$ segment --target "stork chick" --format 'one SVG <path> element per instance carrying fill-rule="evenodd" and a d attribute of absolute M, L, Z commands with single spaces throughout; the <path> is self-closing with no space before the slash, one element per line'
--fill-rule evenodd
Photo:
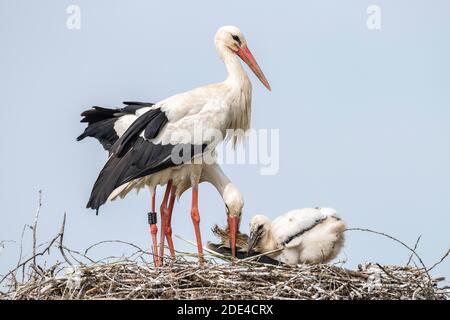
<path fill-rule="evenodd" d="M 250 233 L 248 246 L 247 250 L 254 250 L 263 253 L 280 249 L 284 250 L 267 255 L 271 258 L 290 265 L 295 265 L 301 263 L 315 264 L 328 262 L 337 256 L 344 244 L 344 231 L 346 227 L 345 223 L 338 217 L 335 209 L 329 208 L 307 208 L 293 210 L 282 215 L 271 222 L 266 216 L 261 215 L 257 215 L 252 218 L 250 224 Z"/>

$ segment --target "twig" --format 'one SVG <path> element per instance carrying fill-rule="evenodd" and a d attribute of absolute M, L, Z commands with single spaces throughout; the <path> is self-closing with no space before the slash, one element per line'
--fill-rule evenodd
<path fill-rule="evenodd" d="M 120 240 L 104 240 L 106 241 L 101 241 L 94 244 L 88 247 L 84 252 L 85 255 L 92 249 L 97 246 L 102 244 L 109 243 L 119 243 L 128 245 L 133 247 L 137 249 L 141 252 L 145 254 L 149 254 L 147 252 L 138 246 L 132 243 Z"/>
<path fill-rule="evenodd" d="M 76 250 L 71 249 L 66 247 L 67 246 L 63 246 L 63 249 L 67 251 L 74 260 L 78 263 L 82 265 L 84 265 L 81 261 L 75 258 L 73 254 L 75 254 L 81 257 L 82 257 L 90 262 L 90 263 L 94 264 L 98 262 L 86 255 Z"/>
<path fill-rule="evenodd" d="M 69 259 L 67 257 L 64 251 L 63 242 L 65 228 L 66 218 L 66 212 L 64 212 L 63 220 L 59 234 L 59 243 L 58 247 L 65 261 L 72 267 L 73 267 L 73 265 Z"/>
<path fill-rule="evenodd" d="M 56 242 L 59 237 L 59 233 L 57 236 L 52 239 L 47 247 L 42 251 L 38 253 L 37 253 L 26 260 L 10 271 L 0 280 L 0 285 L 9 275 L 13 275 L 15 271 L 25 266 L 30 262 L 35 260 L 38 256 L 42 256 L 47 253 L 49 253 L 51 248 L 55 242 Z"/>
<path fill-rule="evenodd" d="M 450 252 L 450 248 L 449 248 L 442 258 L 436 263 L 428 269 L 428 273 L 429 272 L 434 269 L 434 268 L 440 264 L 449 256 Z"/>
<path fill-rule="evenodd" d="M 380 235 L 388 238 L 400 244 L 404 247 L 410 251 L 416 256 L 423 268 L 429 280 L 431 281 L 431 277 L 428 272 L 427 268 L 420 257 L 416 252 L 415 250 L 411 248 L 403 242 L 387 234 L 380 232 L 362 228 L 351 228 L 344 230 L 347 231 L 360 231 L 372 233 Z"/>
<path fill-rule="evenodd" d="M 239 262 L 243 262 L 255 260 L 255 259 L 260 257 L 262 256 L 266 256 L 273 253 L 279 252 L 283 250 L 284 250 L 284 248 L 281 248 L 277 249 L 266 252 L 256 255 L 243 259 L 239 260 Z"/>
<path fill-rule="evenodd" d="M 203 250 L 213 255 L 217 256 L 221 258 L 225 258 L 226 259 L 227 257 L 219 253 L 209 249 L 205 247 L 203 247 Z M 178 235 L 175 235 L 175 237 L 185 242 L 194 246 L 197 247 L 197 244 L 189 240 L 185 239 Z M 228 258 L 227 261 L 229 260 Z"/>
<path fill-rule="evenodd" d="M 40 211 L 42 204 L 42 190 L 39 190 L 38 193 L 38 206 L 36 212 L 32 229 L 33 233 L 32 232 L 33 240 L 33 265 L 36 265 L 36 253 L 37 233 L 37 228 Z"/>
<path fill-rule="evenodd" d="M 17 266 L 20 265 L 22 259 L 23 253 L 23 240 L 25 232 L 26 229 L 28 225 L 26 223 L 23 227 L 21 235 L 20 248 L 19 258 L 17 264 Z"/>
<path fill-rule="evenodd" d="M 400 282 L 402 281 L 396 277 L 385 269 L 383 266 L 378 263 L 375 264 L 387 275 L 393 279 Z"/>
<path fill-rule="evenodd" d="M 416 250 L 417 250 L 418 245 L 420 240 L 422 236 L 423 235 L 419 235 L 419 236 L 416 241 L 415 245 L 413 249 Z M 408 262 L 406 264 L 408 267 L 413 257 L 413 253 L 411 253 L 409 257 Z"/>

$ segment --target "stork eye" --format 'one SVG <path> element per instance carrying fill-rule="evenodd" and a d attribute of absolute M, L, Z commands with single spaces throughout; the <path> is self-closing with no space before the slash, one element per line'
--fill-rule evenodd
<path fill-rule="evenodd" d="M 239 45 L 241 45 L 241 41 L 239 37 L 236 35 L 232 35 L 232 38 L 236 41 L 237 41 Z"/>

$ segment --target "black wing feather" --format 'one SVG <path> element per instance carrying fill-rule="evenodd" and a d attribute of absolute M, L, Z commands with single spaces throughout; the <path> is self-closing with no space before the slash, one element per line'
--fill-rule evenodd
<path fill-rule="evenodd" d="M 81 121 L 83 123 L 88 123 L 88 125 L 83 133 L 77 137 L 77 141 L 80 141 L 87 137 L 92 137 L 96 139 L 101 143 L 105 150 L 109 151 L 114 144 L 119 138 L 114 128 L 115 123 L 124 115 L 135 114 L 137 110 L 146 107 L 150 107 L 154 105 L 153 103 L 137 102 L 123 102 L 126 106 L 122 108 L 116 108 L 112 109 L 95 106 L 88 110 L 84 111 L 81 115 L 83 117 Z"/>
<path fill-rule="evenodd" d="M 177 166 L 181 164 L 173 159 L 173 155 L 177 153 L 186 162 L 199 153 L 203 153 L 207 146 L 206 144 L 200 146 L 188 144 L 175 145 L 169 144 L 164 145 L 152 143 L 151 139 L 155 138 L 162 129 L 167 124 L 168 120 L 164 112 L 158 107 L 147 112 L 136 119 L 123 135 L 119 138 L 111 149 L 111 154 L 110 158 L 100 173 L 98 178 L 94 185 L 87 207 L 98 210 L 99 207 L 105 203 L 113 191 L 122 185 L 139 178 L 147 176 L 173 166 Z M 144 138 L 140 135 L 144 131 Z M 184 155 L 186 150 L 191 151 Z"/>
<path fill-rule="evenodd" d="M 112 149 L 111 148 L 111 153 L 117 154 L 119 157 L 124 155 L 138 138 L 142 131 L 148 127 L 158 128 L 158 130 L 153 129 L 150 133 L 153 135 L 145 135 L 146 138 L 149 139 L 155 138 L 160 129 L 168 122 L 166 115 L 162 112 L 160 108 L 156 108 L 148 111 L 135 120 L 133 123 L 119 139 Z"/>
<path fill-rule="evenodd" d="M 175 162 L 172 157 L 172 152 L 175 147 L 180 147 L 180 145 L 166 144 L 168 145 L 155 144 L 140 137 L 133 143 L 132 148 L 122 156 L 113 153 L 110 158 L 100 173 L 98 178 L 94 185 L 87 207 L 98 210 L 99 207 L 105 203 L 113 191 L 122 185 L 139 178 L 144 177 L 163 170 L 167 168 L 180 165 L 180 163 Z M 204 145 L 199 148 L 193 145 L 184 145 L 183 147 L 190 147 L 192 156 L 191 158 L 206 149 L 207 145 Z"/>
<path fill-rule="evenodd" d="M 128 106 L 136 106 L 140 108 L 143 107 L 151 107 L 155 104 L 153 103 L 146 102 L 130 101 L 125 101 L 122 103 Z"/>

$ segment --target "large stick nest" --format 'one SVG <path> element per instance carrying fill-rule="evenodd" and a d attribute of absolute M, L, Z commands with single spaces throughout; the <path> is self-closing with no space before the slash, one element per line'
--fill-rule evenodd
<path fill-rule="evenodd" d="M 15 284 L 10 291 L 3 295 L 3 299 L 437 299 L 442 300 L 447 298 L 445 291 L 437 286 L 438 280 L 432 279 L 421 269 L 409 267 L 383 266 L 376 264 L 367 264 L 356 272 L 332 265 L 301 265 L 294 267 L 265 265 L 255 262 L 218 264 L 211 260 L 201 267 L 196 262 L 190 262 L 182 258 L 163 267 L 155 268 L 150 264 L 127 260 L 110 263 L 102 263 L 62 269 L 55 267 L 44 270 L 38 267 L 25 283 Z"/>
<path fill-rule="evenodd" d="M 101 241 L 80 252 L 69 248 L 63 244 L 66 218 L 65 213 L 59 233 L 48 242 L 38 245 L 36 233 L 41 202 L 39 197 L 39 204 L 34 223 L 31 227 L 33 238 L 32 255 L 25 259 L 22 254 L 23 228 L 19 260 L 14 268 L 4 275 L 0 275 L 0 299 L 49 299 L 246 299 L 432 299 L 443 300 L 449 298 L 449 287 L 437 286 L 445 278 L 433 278 L 429 273 L 450 255 L 450 250 L 436 263 L 428 269 L 416 251 L 420 236 L 413 249 L 403 242 L 389 235 L 366 229 L 347 229 L 374 233 L 388 238 L 402 245 L 411 254 L 406 266 L 383 266 L 379 264 L 367 263 L 354 271 L 335 265 L 298 265 L 294 267 L 282 265 L 272 265 L 254 261 L 254 257 L 230 262 L 228 256 L 204 249 L 213 255 L 200 267 L 192 254 L 180 253 L 174 261 L 167 257 L 165 266 L 156 268 L 149 262 L 154 259 L 150 253 L 134 244 L 119 240 Z M 126 257 L 96 260 L 89 255 L 92 249 L 107 243 L 127 245 L 136 252 Z M 58 253 L 63 260 L 54 264 L 49 264 L 48 260 L 40 261 L 47 255 L 50 259 L 50 251 Z M 216 258 L 223 261 L 217 263 Z"/>

